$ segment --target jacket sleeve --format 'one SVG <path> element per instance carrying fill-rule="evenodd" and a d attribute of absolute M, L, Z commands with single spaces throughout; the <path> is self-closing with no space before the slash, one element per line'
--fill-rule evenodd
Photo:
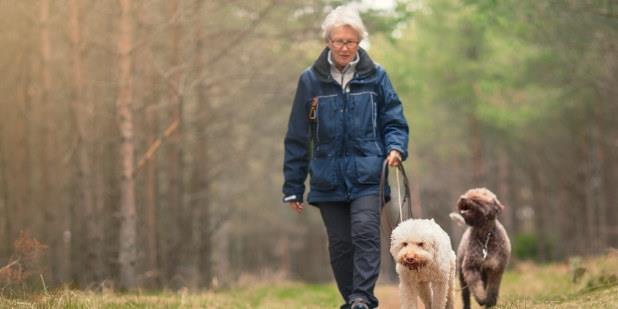
<path fill-rule="evenodd" d="M 283 202 L 297 201 L 302 202 L 305 188 L 304 183 L 308 172 L 310 136 L 310 125 L 308 117 L 309 110 L 307 109 L 311 99 L 310 82 L 304 73 L 299 80 L 292 108 L 289 119 L 287 132 L 284 141 L 284 164 L 283 168 L 284 176 L 283 193 L 284 195 Z"/>
<path fill-rule="evenodd" d="M 402 155 L 402 159 L 405 160 L 408 156 L 408 140 L 409 130 L 407 122 L 403 113 L 403 106 L 385 71 L 379 85 L 380 86 L 379 93 L 381 96 L 381 104 L 379 113 L 380 125 L 386 147 L 387 154 L 392 150 L 396 150 Z"/>

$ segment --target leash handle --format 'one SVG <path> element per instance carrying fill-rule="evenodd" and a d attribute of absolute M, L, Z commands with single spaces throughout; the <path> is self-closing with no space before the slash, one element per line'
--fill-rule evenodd
<path fill-rule="evenodd" d="M 411 193 L 409 183 L 409 181 L 402 162 L 400 162 L 396 168 L 401 174 L 403 179 L 404 191 L 405 192 L 403 200 L 401 200 L 400 211 L 400 221 L 402 221 L 406 218 L 412 218 L 412 208 Z M 385 191 L 387 181 L 388 161 L 384 159 L 382 166 L 379 187 L 379 199 L 382 210 L 386 206 Z M 386 218 L 387 224 L 390 230 L 392 230 L 392 226 L 388 218 Z M 405 209 L 408 213 L 408 216 L 404 216 L 403 206 L 406 205 Z M 399 176 L 398 179 L 399 182 Z"/>
<path fill-rule="evenodd" d="M 401 197 L 401 187 L 400 182 L 399 169 L 396 169 L 396 173 L 397 191 L 398 200 L 399 218 L 399 222 L 402 222 L 403 220 L 403 205 Z"/>

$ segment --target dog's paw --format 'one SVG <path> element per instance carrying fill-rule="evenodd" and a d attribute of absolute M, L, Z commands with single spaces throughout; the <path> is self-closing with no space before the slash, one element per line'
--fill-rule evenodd
<path fill-rule="evenodd" d="M 455 212 L 451 212 L 449 215 L 450 219 L 459 225 L 461 226 L 465 226 L 466 225 L 465 220 L 460 214 Z"/>

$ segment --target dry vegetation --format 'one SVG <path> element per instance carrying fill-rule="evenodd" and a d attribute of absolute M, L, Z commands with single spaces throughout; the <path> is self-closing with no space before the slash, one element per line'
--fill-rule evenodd
<path fill-rule="evenodd" d="M 43 269 L 42 262 L 42 258 L 47 250 L 47 246 L 43 244 L 36 239 L 31 237 L 29 233 L 21 231 L 19 238 L 14 241 L 13 254 L 10 258 L 8 263 L 0 268 L 0 285 L 4 285 L 6 287 L 22 283 L 31 277 L 35 274 L 41 274 Z"/>
<path fill-rule="evenodd" d="M 228 290 L 196 293 L 185 289 L 175 292 L 121 294 L 108 290 L 101 292 L 91 292 L 60 290 L 55 292 L 30 295 L 15 293 L 10 297 L 0 298 L 0 307 L 23 308 L 335 308 L 339 302 L 339 297 L 333 284 L 317 285 L 283 282 L 275 284 L 264 282 L 250 286 Z M 520 263 L 507 273 L 504 282 L 499 308 L 614 308 L 618 303 L 618 251 L 614 250 L 603 256 L 546 265 L 540 265 L 528 262 Z M 382 300 L 381 309 L 398 308 L 397 286 L 381 284 L 377 289 L 377 293 Z"/>

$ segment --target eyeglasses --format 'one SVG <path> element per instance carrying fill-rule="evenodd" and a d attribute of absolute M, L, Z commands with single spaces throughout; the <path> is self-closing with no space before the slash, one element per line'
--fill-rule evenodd
<path fill-rule="evenodd" d="M 353 41 L 335 40 L 330 40 L 330 41 L 335 48 L 340 49 L 344 47 L 344 46 L 348 48 L 348 49 L 352 49 L 357 47 L 359 42 L 357 41 Z"/>

